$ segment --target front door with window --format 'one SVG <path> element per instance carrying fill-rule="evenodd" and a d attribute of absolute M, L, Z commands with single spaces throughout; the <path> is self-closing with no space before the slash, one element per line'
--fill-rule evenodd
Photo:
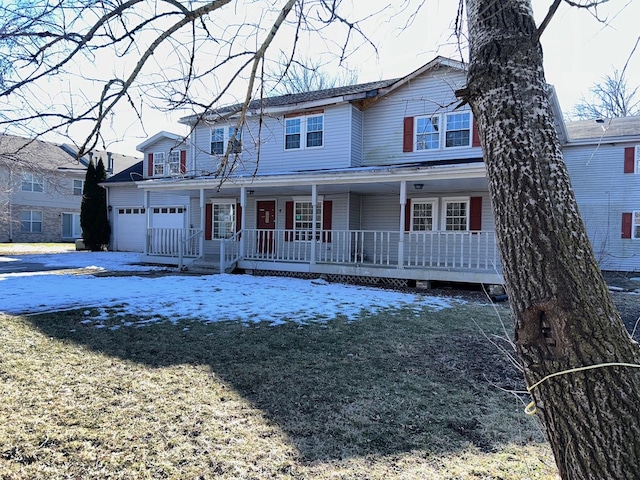
<path fill-rule="evenodd" d="M 274 250 L 274 232 L 276 224 L 275 219 L 276 201 L 257 201 L 257 209 L 258 251 L 261 253 L 272 253 Z"/>

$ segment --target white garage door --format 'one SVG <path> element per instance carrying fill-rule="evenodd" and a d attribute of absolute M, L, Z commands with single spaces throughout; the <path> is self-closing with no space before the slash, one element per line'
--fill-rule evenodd
<path fill-rule="evenodd" d="M 151 207 L 151 228 L 175 228 L 184 229 L 184 217 L 185 207 Z"/>
<path fill-rule="evenodd" d="M 116 216 L 114 224 L 114 242 L 115 240 L 114 250 L 119 251 L 142 252 L 144 251 L 146 217 L 144 208 L 122 208 L 120 207 L 116 209 Z"/>

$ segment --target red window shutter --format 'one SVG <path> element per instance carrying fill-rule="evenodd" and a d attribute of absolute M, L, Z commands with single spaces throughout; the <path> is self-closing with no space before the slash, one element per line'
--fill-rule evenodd
<path fill-rule="evenodd" d="M 411 200 L 407 198 L 405 207 L 404 230 L 406 231 L 410 231 L 411 229 Z"/>
<path fill-rule="evenodd" d="M 149 153 L 147 159 L 148 157 L 148 177 L 152 177 L 153 175 L 153 153 Z"/>
<path fill-rule="evenodd" d="M 180 153 L 180 173 L 182 174 L 186 173 L 186 150 L 181 150 Z"/>
<path fill-rule="evenodd" d="M 324 229 L 322 240 L 323 238 L 323 242 L 331 243 L 332 239 L 331 240 L 332 218 L 332 201 L 323 201 L 323 231 Z"/>
<path fill-rule="evenodd" d="M 622 213 L 622 225 L 621 238 L 628 239 L 632 238 L 632 213 Z"/>
<path fill-rule="evenodd" d="M 208 203 L 207 203 L 205 207 L 205 240 L 212 240 L 212 204 Z"/>
<path fill-rule="evenodd" d="M 634 173 L 635 167 L 634 169 L 635 157 L 635 147 L 626 147 L 624 153 L 624 173 Z"/>
<path fill-rule="evenodd" d="M 285 203 L 285 241 L 293 241 L 293 233 L 292 231 L 294 227 L 294 222 L 293 218 L 294 210 L 294 204 L 291 200 Z"/>
<path fill-rule="evenodd" d="M 481 143 L 479 131 L 475 119 L 473 120 L 472 131 L 472 147 L 480 147 Z"/>
<path fill-rule="evenodd" d="M 236 203 L 236 232 L 239 232 L 241 229 L 242 221 L 241 223 L 242 217 L 242 207 L 240 203 Z"/>
<path fill-rule="evenodd" d="M 470 218 L 469 227 L 471 231 L 478 231 L 482 229 L 482 197 L 470 197 Z"/>
<path fill-rule="evenodd" d="M 405 117 L 403 127 L 403 152 L 413 152 L 414 136 L 414 117 Z"/>

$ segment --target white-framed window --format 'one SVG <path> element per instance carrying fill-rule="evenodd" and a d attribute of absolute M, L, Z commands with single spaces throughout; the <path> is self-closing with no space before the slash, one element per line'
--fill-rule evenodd
<path fill-rule="evenodd" d="M 164 168 L 166 160 L 166 152 L 153 152 L 153 176 L 160 176 L 164 175 Z"/>
<path fill-rule="evenodd" d="M 44 176 L 41 174 L 37 174 L 29 172 L 26 172 L 22 174 L 21 190 L 31 192 L 44 192 Z"/>
<path fill-rule="evenodd" d="M 314 221 L 313 214 L 313 204 L 311 200 L 294 200 L 294 220 L 293 224 L 294 228 L 294 238 L 298 241 L 311 241 Z M 320 234 L 322 230 L 323 217 L 322 210 L 323 201 L 319 198 L 316 208 L 315 226 L 316 230 L 316 240 L 320 240 Z"/>
<path fill-rule="evenodd" d="M 84 180 L 78 179 L 73 179 L 73 183 L 72 185 L 73 191 L 73 195 L 76 196 L 82 196 L 84 187 Z"/>
<path fill-rule="evenodd" d="M 467 147 L 471 145 L 472 134 L 471 133 L 471 114 L 468 112 L 460 112 L 458 113 L 450 113 L 445 115 L 445 148 L 454 147 Z"/>
<path fill-rule="evenodd" d="M 284 150 L 292 150 L 323 147 L 324 143 L 324 114 L 319 114 L 315 114 L 301 115 L 288 118 L 285 117 L 285 123 Z"/>
<path fill-rule="evenodd" d="M 436 230 L 436 199 L 411 199 L 411 231 L 431 231 Z"/>
<path fill-rule="evenodd" d="M 416 151 L 423 150 L 435 150 L 445 148 L 468 147 L 472 145 L 472 121 L 471 112 L 459 112 L 429 115 L 416 117 L 414 127 L 414 145 Z"/>
<path fill-rule="evenodd" d="M 632 214 L 632 238 L 635 239 L 640 239 L 640 211 L 634 211 Z"/>
<path fill-rule="evenodd" d="M 635 156 L 634 160 L 635 172 L 636 174 L 640 174 L 640 145 L 636 145 L 635 148 Z"/>
<path fill-rule="evenodd" d="M 416 120 L 416 150 L 428 150 L 440 148 L 440 135 L 439 116 L 434 116 L 432 117 L 418 117 Z"/>
<path fill-rule="evenodd" d="M 43 216 L 42 211 L 32 210 L 26 210 L 20 212 L 21 232 L 26 233 L 42 233 L 43 221 Z"/>
<path fill-rule="evenodd" d="M 242 152 L 242 144 L 241 140 L 242 130 L 235 127 L 211 127 L 211 155 L 221 155 L 225 154 L 228 143 L 233 139 L 233 144 L 231 152 L 237 154 Z"/>
<path fill-rule="evenodd" d="M 446 231 L 464 231 L 469 230 L 469 209 L 470 201 L 468 197 L 463 197 L 459 198 L 446 198 L 442 200 L 443 204 L 442 209 L 442 229 Z"/>
<path fill-rule="evenodd" d="M 180 174 L 180 150 L 173 150 L 169 152 L 167 166 L 169 175 L 176 175 Z"/>
<path fill-rule="evenodd" d="M 80 215 L 75 213 L 62 213 L 62 238 L 79 238 L 82 236 L 82 232 L 80 222 Z"/>
<path fill-rule="evenodd" d="M 231 200 L 226 202 L 217 202 L 212 204 L 212 239 L 227 239 L 233 236 L 236 231 L 236 200 Z"/>

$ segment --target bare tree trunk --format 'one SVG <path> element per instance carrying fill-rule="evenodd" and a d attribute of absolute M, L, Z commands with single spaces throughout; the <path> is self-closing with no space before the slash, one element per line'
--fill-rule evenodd
<path fill-rule="evenodd" d="M 566 479 L 640 479 L 640 369 L 611 363 L 640 364 L 640 349 L 627 333 L 612 302 L 581 220 L 562 155 L 553 120 L 542 64 L 542 54 L 529 0 L 467 0 L 471 55 L 467 89 L 460 93 L 469 101 L 479 127 L 487 170 L 506 285 L 515 319 L 516 341 L 528 385 L 533 386 L 550 375 L 565 372 L 547 379 L 532 389 L 538 415 L 545 426 L 561 476 Z M 591 369 L 567 372 L 572 368 L 598 366 Z"/>

